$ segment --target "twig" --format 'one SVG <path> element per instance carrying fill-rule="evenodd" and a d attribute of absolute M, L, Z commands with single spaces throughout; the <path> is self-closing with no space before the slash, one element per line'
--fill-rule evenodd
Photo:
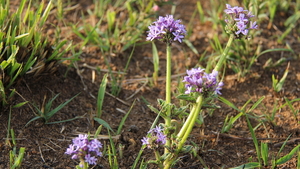
<path fill-rule="evenodd" d="M 87 87 L 85 83 L 84 84 L 83 76 L 82 76 L 78 66 L 77 62 L 74 62 L 73 65 L 76 70 L 77 73 L 80 78 L 82 83 L 84 87 L 85 92 L 87 89 Z"/>
<path fill-rule="evenodd" d="M 45 145 L 54 151 L 57 151 L 55 149 L 50 146 L 46 144 L 43 145 Z"/>
<path fill-rule="evenodd" d="M 138 92 L 139 92 L 147 85 L 149 81 L 147 80 L 143 85 L 130 96 L 124 100 L 128 100 L 135 96 Z"/>
<path fill-rule="evenodd" d="M 285 141 L 274 144 L 274 147 L 280 147 L 283 145 L 281 144 L 285 144 L 284 143 L 288 145 L 288 144 L 292 144 L 296 142 L 296 141 L 300 141 L 300 138 L 294 138 L 290 140 L 289 140 L 285 142 Z"/>
<path fill-rule="evenodd" d="M 44 160 L 42 152 L 40 146 L 39 147 L 39 151 L 42 159 L 45 164 L 45 160 Z"/>
<path fill-rule="evenodd" d="M 128 106 L 132 106 L 130 104 L 125 101 L 124 101 L 121 99 L 107 92 L 105 92 L 106 94 L 114 98 L 120 102 Z"/>
<path fill-rule="evenodd" d="M 49 139 L 50 142 L 61 149 L 63 148 L 50 140 L 52 139 Z"/>

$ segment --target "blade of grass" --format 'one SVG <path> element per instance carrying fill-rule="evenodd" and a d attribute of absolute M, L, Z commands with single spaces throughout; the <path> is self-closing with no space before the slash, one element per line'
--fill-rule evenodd
<path fill-rule="evenodd" d="M 231 168 L 229 169 L 251 169 L 260 167 L 260 164 L 257 162 L 249 162 L 251 163 L 244 164 L 237 167 Z"/>
<path fill-rule="evenodd" d="M 66 105 L 70 102 L 81 93 L 78 93 L 78 94 L 74 96 L 70 99 L 62 104 L 61 104 L 51 111 L 49 112 L 45 112 L 46 118 L 46 125 L 48 121 L 55 113 L 56 113 L 60 110 Z M 51 105 L 53 100 L 52 98 Z M 56 98 L 58 95 L 55 97 Z"/>
<path fill-rule="evenodd" d="M 247 122 L 249 130 L 250 130 L 251 136 L 253 140 L 253 142 L 255 146 L 257 157 L 259 165 L 260 163 L 261 165 L 261 160 L 260 153 L 261 155 L 260 151 L 257 138 L 254 131 L 249 119 L 247 114 L 245 114 L 245 115 Z"/>
<path fill-rule="evenodd" d="M 105 94 L 107 82 L 108 80 L 107 78 L 108 74 L 105 74 L 103 77 L 103 78 L 98 91 L 97 104 L 97 117 L 100 118 L 101 118 L 102 112 L 102 108 Z"/>
<path fill-rule="evenodd" d="M 285 163 L 290 160 L 293 156 L 298 150 L 300 147 L 300 145 L 296 146 L 296 147 L 292 149 L 290 153 L 277 160 L 276 161 L 276 165 L 280 165 Z"/>
<path fill-rule="evenodd" d="M 261 142 L 261 156 L 263 160 L 264 163 L 264 167 L 268 166 L 268 144 L 263 142 Z"/>
<path fill-rule="evenodd" d="M 256 109 L 259 104 L 262 104 L 260 103 L 264 100 L 265 96 L 262 96 L 258 101 L 254 103 L 248 111 L 248 112 L 252 112 L 255 108 Z"/>
<path fill-rule="evenodd" d="M 222 97 L 218 97 L 218 99 L 230 107 L 240 112 L 242 112 L 242 110 L 238 109 L 235 105 L 226 99 Z"/>
<path fill-rule="evenodd" d="M 276 158 L 278 158 L 280 154 L 283 150 L 287 142 L 292 135 L 293 134 L 290 134 L 285 141 L 278 152 L 276 156 Z"/>
<path fill-rule="evenodd" d="M 120 123 L 116 134 L 118 135 L 121 134 L 122 128 L 124 124 L 132 109 L 135 104 L 135 100 L 136 101 L 135 99 L 131 106 L 129 110 L 126 114 L 122 119 Z"/>
<path fill-rule="evenodd" d="M 108 123 L 105 121 L 99 118 L 95 117 L 94 120 L 96 121 L 101 125 L 102 125 L 107 128 L 108 132 L 109 130 L 112 131 L 115 135 L 115 133 Z"/>
<path fill-rule="evenodd" d="M 117 155 L 115 145 L 113 140 L 109 131 L 108 130 L 109 134 L 109 138 L 111 150 L 111 155 L 113 155 L 113 163 L 111 167 L 113 169 L 118 169 L 119 167 L 118 166 Z"/>

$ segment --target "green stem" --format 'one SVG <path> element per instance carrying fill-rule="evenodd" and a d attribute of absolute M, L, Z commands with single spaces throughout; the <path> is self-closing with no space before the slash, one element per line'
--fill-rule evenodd
<path fill-rule="evenodd" d="M 191 121 L 193 117 L 193 116 L 192 112 L 196 111 L 193 109 L 196 109 L 196 105 L 194 105 L 191 111 L 191 112 L 188 117 L 184 124 L 177 135 L 177 138 L 182 138 L 188 127 L 191 122 Z"/>
<path fill-rule="evenodd" d="M 166 70 L 166 98 L 167 110 L 166 114 L 165 123 L 167 130 L 167 135 L 168 133 L 168 129 L 171 125 L 171 109 L 170 105 L 171 101 L 171 44 L 169 43 L 167 43 L 166 53 L 167 57 Z M 170 147 L 171 143 L 170 140 L 167 140 L 165 146 Z M 165 148 L 165 153 L 169 152 L 167 148 Z"/>
<path fill-rule="evenodd" d="M 166 104 L 170 104 L 171 102 L 171 45 L 169 44 L 167 44 L 167 49 L 166 51 L 167 55 L 166 72 Z M 168 105 L 167 113 L 167 117 L 170 117 L 171 115 L 170 105 L 169 107 Z M 169 126 L 170 124 L 170 118 L 168 124 Z"/>
<path fill-rule="evenodd" d="M 174 161 L 177 159 L 178 154 L 181 150 L 183 146 L 191 132 L 195 122 L 201 109 L 203 101 L 203 97 L 201 96 L 200 95 L 197 99 L 196 104 L 194 105 L 188 118 L 184 125 L 180 131 L 177 136 L 177 138 L 179 141 L 175 154 L 166 160 L 165 159 L 164 165 L 164 169 L 169 169 Z"/>
<path fill-rule="evenodd" d="M 177 148 L 177 152 L 181 152 L 180 151 L 182 147 L 186 141 L 191 132 L 200 111 L 202 106 L 203 98 L 201 94 L 198 98 L 197 97 L 196 103 L 193 107 L 191 114 L 191 119 L 185 132 L 184 131 L 184 135 L 182 137 L 176 138 L 180 140 Z"/>
<path fill-rule="evenodd" d="M 165 161 L 164 168 L 165 169 L 170 169 L 171 165 L 174 160 L 170 159 L 170 160 Z"/>
<path fill-rule="evenodd" d="M 220 68 L 221 70 L 223 64 L 226 60 L 226 57 L 229 51 L 231 45 L 234 39 L 234 35 L 232 34 L 231 34 L 226 46 L 224 51 L 223 51 L 222 55 L 219 60 L 217 64 L 218 65 L 216 65 L 214 70 L 219 71 L 220 71 Z"/>

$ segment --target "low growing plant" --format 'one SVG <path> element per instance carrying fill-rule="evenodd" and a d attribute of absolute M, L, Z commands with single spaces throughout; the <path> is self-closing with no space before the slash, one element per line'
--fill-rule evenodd
<path fill-rule="evenodd" d="M 258 162 L 250 162 L 237 167 L 232 168 L 230 169 L 235 169 L 254 168 L 265 168 L 271 165 L 271 168 L 273 169 L 277 168 L 277 166 L 285 163 L 289 161 L 293 156 L 293 155 L 299 151 L 300 145 L 299 145 L 295 147 L 286 155 L 282 157 L 279 157 L 280 152 L 281 153 L 285 146 L 289 138 L 289 136 L 281 147 L 279 151 L 275 156 L 271 158 L 271 162 L 269 162 L 269 154 L 268 149 L 269 151 L 268 144 L 261 141 L 260 146 L 258 140 L 255 134 L 255 131 L 251 124 L 247 113 L 245 115 L 247 122 L 251 135 L 253 142 L 255 146 Z"/>
<path fill-rule="evenodd" d="M 14 146 L 13 145 L 13 150 L 10 151 L 10 169 L 16 169 L 21 168 L 21 166 L 25 152 L 25 147 L 21 147 L 17 153 L 17 150 L 15 138 L 14 131 L 15 130 L 11 129 L 11 134 L 12 142 Z"/>
<path fill-rule="evenodd" d="M 283 86 L 289 71 L 289 63 L 285 71 L 283 76 L 282 77 L 278 82 L 278 79 L 276 78 L 275 77 L 273 73 L 272 77 L 272 86 L 274 91 L 278 93 L 279 92 L 282 90 Z"/>
<path fill-rule="evenodd" d="M 10 0 L 5 0 L 0 3 L 0 27 L 1 31 L 0 36 L 0 68 L 1 72 L 0 79 L 0 98 L 3 106 L 7 105 L 14 92 L 10 90 L 13 84 L 26 74 L 29 74 L 36 78 L 40 75 L 45 72 L 51 73 L 55 71 L 55 65 L 57 61 L 62 59 L 62 57 L 69 47 L 63 49 L 63 47 L 68 41 L 61 41 L 56 46 L 52 46 L 42 34 L 43 27 L 49 15 L 49 13 L 52 7 L 52 0 L 50 0 L 46 7 L 44 7 L 45 3 L 40 3 L 36 11 L 31 10 L 31 2 L 24 0 L 21 1 L 18 9 L 14 13 L 10 11 Z M 25 7 L 27 3 L 27 10 Z"/>
<path fill-rule="evenodd" d="M 32 122 L 39 119 L 43 119 L 46 125 L 47 124 L 52 124 L 65 122 L 74 120 L 82 117 L 77 117 L 70 119 L 60 121 L 50 122 L 49 123 L 50 118 L 54 115 L 60 110 L 67 104 L 72 101 L 75 97 L 79 95 L 79 94 L 76 95 L 67 101 L 61 104 L 55 108 L 53 110 L 52 105 L 53 101 L 60 95 L 58 94 L 55 96 L 46 103 L 45 104 L 46 98 L 47 97 L 44 97 L 43 103 L 41 107 L 39 109 L 37 106 L 33 105 L 35 108 L 37 112 L 36 117 L 32 118 L 30 121 L 29 120 L 25 126 L 29 125 Z"/>

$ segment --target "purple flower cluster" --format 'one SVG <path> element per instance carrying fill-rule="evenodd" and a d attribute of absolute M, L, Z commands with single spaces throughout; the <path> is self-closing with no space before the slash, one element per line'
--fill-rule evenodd
<path fill-rule="evenodd" d="M 205 69 L 199 68 L 194 68 L 190 70 L 187 70 L 187 76 L 185 76 L 183 82 L 186 82 L 185 86 L 186 90 L 185 93 L 188 94 L 192 93 L 193 92 L 197 92 L 202 94 L 207 95 L 211 93 L 216 94 L 221 94 L 220 90 L 222 89 L 221 87 L 223 86 L 223 82 L 217 82 L 218 71 L 215 71 L 215 69 L 212 73 L 208 74 L 205 71 Z"/>
<path fill-rule="evenodd" d="M 170 44 L 174 41 L 178 41 L 181 43 L 186 34 L 186 30 L 184 25 L 180 24 L 182 22 L 179 20 L 174 20 L 173 15 L 167 15 L 166 17 L 162 17 L 160 16 L 158 20 L 154 22 L 152 22 L 154 23 L 147 28 L 149 28 L 148 35 L 146 39 L 151 41 L 155 39 L 162 40 L 162 41 Z"/>
<path fill-rule="evenodd" d="M 255 20 L 255 22 L 250 21 L 250 17 L 251 18 L 255 16 L 250 12 L 251 11 L 245 10 L 241 7 L 235 6 L 236 7 L 232 7 L 228 4 L 226 4 L 226 9 L 223 11 L 228 15 L 225 21 L 227 23 L 226 27 L 226 31 L 228 31 L 228 33 L 234 33 L 237 39 L 247 35 L 250 29 L 257 29 L 258 27 Z"/>
<path fill-rule="evenodd" d="M 155 147 L 157 148 L 159 145 L 164 145 L 166 142 L 166 136 L 163 132 L 163 129 L 158 126 L 156 126 L 156 127 L 152 129 L 149 131 L 148 132 L 148 136 L 143 138 L 141 141 L 142 141 L 142 145 L 147 145 L 147 149 L 148 147 L 149 149 Z"/>
<path fill-rule="evenodd" d="M 97 160 L 97 156 L 101 157 L 102 155 L 102 153 L 99 149 L 103 146 L 101 142 L 96 139 L 90 140 L 89 140 L 87 135 L 85 134 L 86 135 L 78 134 L 80 135 L 72 140 L 73 144 L 69 145 L 69 147 L 66 151 L 65 154 L 72 155 L 71 159 L 78 159 L 83 160 L 91 165 L 95 165 Z"/>

